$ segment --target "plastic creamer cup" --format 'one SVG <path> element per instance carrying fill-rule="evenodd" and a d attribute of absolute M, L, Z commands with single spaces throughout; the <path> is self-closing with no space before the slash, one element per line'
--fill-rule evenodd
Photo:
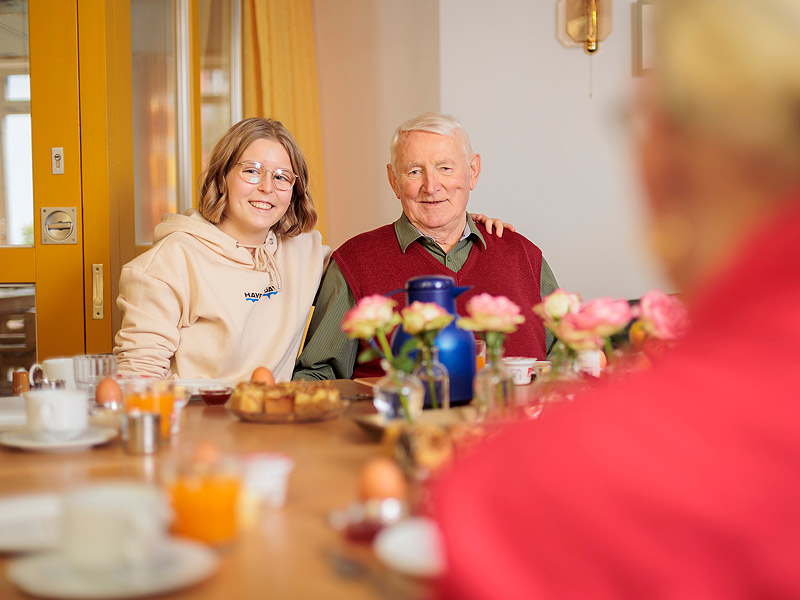
<path fill-rule="evenodd" d="M 532 370 L 538 359 L 529 357 L 504 357 L 502 360 L 504 365 L 509 371 L 512 377 L 512 380 L 515 385 L 528 385 L 531 381 Z"/>

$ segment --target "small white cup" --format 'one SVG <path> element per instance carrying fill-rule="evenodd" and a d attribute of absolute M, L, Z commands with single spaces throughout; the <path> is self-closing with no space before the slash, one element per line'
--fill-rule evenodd
<path fill-rule="evenodd" d="M 72 439 L 84 432 L 88 425 L 88 403 L 86 393 L 78 390 L 53 389 L 30 390 L 23 394 L 26 408 L 27 424 L 28 431 L 36 437 L 47 440 L 60 441 Z"/>
<path fill-rule="evenodd" d="M 245 459 L 244 479 L 245 493 L 250 494 L 274 507 L 282 507 L 286 501 L 289 474 L 294 466 L 293 460 L 287 456 L 281 454 L 257 453 Z"/>
<path fill-rule="evenodd" d="M 168 539 L 167 527 L 172 517 L 171 509 L 162 491 L 153 485 L 136 482 L 117 482 L 90 486 L 73 490 L 65 495 L 62 513 L 61 550 L 67 562 L 75 568 L 87 572 L 129 571 L 149 568 L 159 560 L 159 551 L 163 549 Z"/>
<path fill-rule="evenodd" d="M 534 366 L 537 361 L 536 358 L 522 357 L 505 357 L 501 360 L 512 376 L 512 380 L 515 385 L 525 385 L 530 384 L 532 371 Z"/>
<path fill-rule="evenodd" d="M 65 388 L 69 390 L 76 389 L 73 358 L 52 358 L 44 360 L 41 364 L 37 363 L 32 366 L 29 371 L 29 377 L 31 384 L 39 378 L 36 377 L 37 371 L 41 371 L 44 378 L 50 381 L 55 381 L 60 380 L 65 382 Z"/>
<path fill-rule="evenodd" d="M 603 352 L 600 350 L 585 350 L 580 352 L 579 351 L 577 358 L 579 367 L 581 371 L 595 377 L 599 377 L 602 371 L 602 364 Z"/>

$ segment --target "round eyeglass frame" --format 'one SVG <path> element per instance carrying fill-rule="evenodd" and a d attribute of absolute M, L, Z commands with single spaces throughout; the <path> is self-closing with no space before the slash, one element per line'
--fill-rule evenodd
<path fill-rule="evenodd" d="M 261 183 L 270 173 L 273 187 L 280 191 L 287 191 L 292 188 L 297 179 L 297 175 L 290 170 L 281 168 L 277 169 L 269 169 L 264 167 L 262 163 L 255 161 L 243 161 L 235 164 L 238 168 L 246 165 L 250 165 L 259 171 L 259 175 L 258 179 L 254 181 L 254 177 L 248 177 L 243 167 L 239 169 L 239 173 L 242 179 L 247 183 L 255 185 Z M 281 176 L 292 180 L 281 179 Z"/>

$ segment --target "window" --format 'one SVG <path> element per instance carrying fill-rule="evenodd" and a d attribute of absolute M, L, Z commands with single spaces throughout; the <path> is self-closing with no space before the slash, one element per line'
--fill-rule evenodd
<path fill-rule="evenodd" d="M 239 0 L 200 0 L 197 31 L 200 49 L 200 64 L 192 64 L 189 41 L 191 25 L 189 0 L 131 0 L 132 62 L 136 243 L 141 246 L 152 243 L 154 228 L 165 212 L 182 212 L 193 205 L 192 190 L 193 176 L 191 158 L 194 145 L 200 145 L 204 161 L 216 141 L 241 114 L 240 69 L 241 44 Z M 191 140 L 192 97 L 192 75 L 199 72 L 201 96 L 198 100 L 201 119 L 201 140 Z"/>

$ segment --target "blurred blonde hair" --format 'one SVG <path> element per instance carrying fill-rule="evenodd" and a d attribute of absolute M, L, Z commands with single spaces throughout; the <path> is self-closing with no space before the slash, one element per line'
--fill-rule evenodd
<path fill-rule="evenodd" d="M 655 74 L 666 107 L 677 121 L 727 140 L 734 144 L 790 166 L 800 162 L 800 0 L 664 0 L 656 37 L 658 56 Z"/>

